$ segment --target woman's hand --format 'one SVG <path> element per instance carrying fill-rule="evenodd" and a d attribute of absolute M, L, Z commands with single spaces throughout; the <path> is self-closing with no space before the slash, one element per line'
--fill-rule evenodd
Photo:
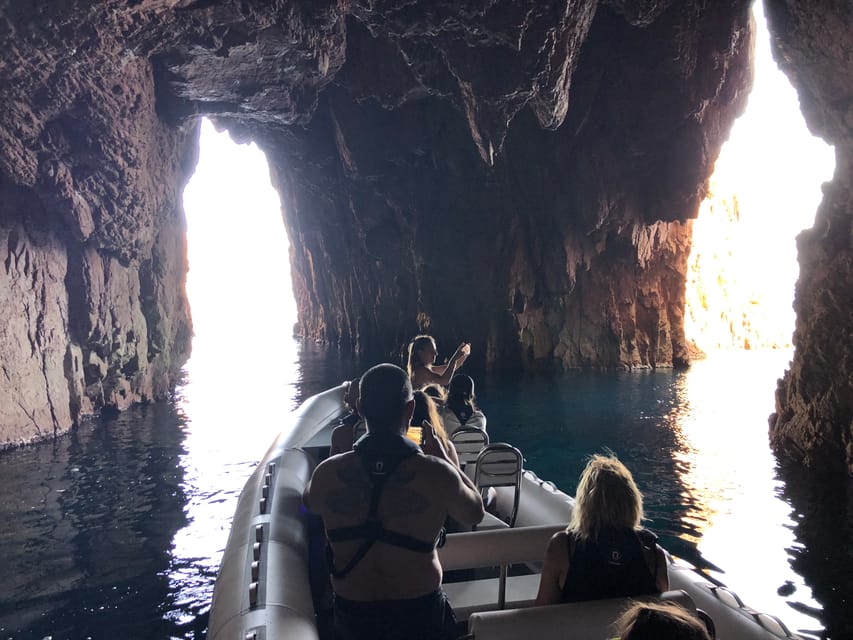
<path fill-rule="evenodd" d="M 470 343 L 462 342 L 457 349 L 453 356 L 451 360 L 457 364 L 457 365 L 461 365 L 470 354 L 471 347 Z"/>
<path fill-rule="evenodd" d="M 434 427 L 426 420 L 422 423 L 423 437 L 423 442 L 422 449 L 425 454 L 434 456 L 442 459 L 452 464 L 452 462 L 446 451 L 442 442 L 437 436 Z"/>

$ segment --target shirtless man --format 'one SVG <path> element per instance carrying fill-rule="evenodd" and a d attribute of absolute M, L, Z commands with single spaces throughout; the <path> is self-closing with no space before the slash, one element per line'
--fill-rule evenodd
<path fill-rule="evenodd" d="M 471 481 L 450 462 L 446 452 L 429 423 L 424 424 L 425 446 L 439 455 L 424 455 L 420 448 L 405 437 L 414 407 L 411 385 L 407 373 L 394 365 L 384 364 L 371 368 L 362 378 L 358 406 L 360 415 L 366 420 L 368 433 L 352 451 L 327 459 L 316 468 L 303 496 L 306 507 L 323 517 L 330 548 L 332 582 L 335 592 L 334 615 L 335 633 L 338 640 L 397 640 L 408 639 L 441 640 L 455 637 L 455 619 L 441 587 L 442 571 L 436 550 L 447 515 L 464 524 L 480 523 L 484 512 L 481 497 Z"/>

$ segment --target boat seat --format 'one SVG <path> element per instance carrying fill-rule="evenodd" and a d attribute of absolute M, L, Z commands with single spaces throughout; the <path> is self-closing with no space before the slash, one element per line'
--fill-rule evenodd
<path fill-rule="evenodd" d="M 454 432 L 450 437 L 450 440 L 456 450 L 460 464 L 465 467 L 467 473 L 471 473 L 467 470 L 468 465 L 475 465 L 478 456 L 484 447 L 489 444 L 489 439 L 488 434 L 484 431 L 475 427 L 462 427 Z"/>
<path fill-rule="evenodd" d="M 523 637 L 533 637 L 537 640 L 602 640 L 613 636 L 613 625 L 622 613 L 637 601 L 674 601 L 695 614 L 696 608 L 692 599 L 686 592 L 679 590 L 666 592 L 658 597 L 654 596 L 609 599 L 498 611 L 476 612 L 469 616 L 469 637 L 473 640 L 513 640 Z"/>
<path fill-rule="evenodd" d="M 445 546 L 439 549 L 439 556 L 444 571 L 500 567 L 500 577 L 445 583 L 443 587 L 458 618 L 463 621 L 474 612 L 495 610 L 505 606 L 518 607 L 531 606 L 538 590 L 539 574 L 507 577 L 507 566 L 517 564 L 524 564 L 541 561 L 551 536 L 558 531 L 564 529 L 566 525 L 547 525 L 528 527 L 510 528 L 503 523 L 503 528 L 448 534 Z"/>
<path fill-rule="evenodd" d="M 493 611 L 498 609 L 498 595 L 500 587 L 500 577 L 471 580 L 444 584 L 442 588 L 447 595 L 457 619 L 461 621 L 468 620 L 472 614 L 487 611 Z M 538 589 L 541 574 L 533 574 L 507 577 L 505 589 L 505 608 L 510 609 L 529 607 L 534 604 Z"/>
<path fill-rule="evenodd" d="M 493 443 L 484 447 L 477 456 L 474 477 L 474 483 L 480 491 L 484 500 L 490 487 L 510 487 L 514 491 L 511 510 L 507 517 L 506 522 L 510 527 L 514 527 L 518 512 L 521 490 L 521 482 L 523 470 L 523 457 L 518 449 L 506 443 Z"/>

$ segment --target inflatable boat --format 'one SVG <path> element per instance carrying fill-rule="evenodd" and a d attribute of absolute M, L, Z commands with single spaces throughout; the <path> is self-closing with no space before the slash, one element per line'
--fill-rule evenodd
<path fill-rule="evenodd" d="M 307 399 L 289 418 L 289 423 L 267 452 L 241 493 L 214 588 L 207 636 L 208 640 L 330 640 L 331 593 L 323 556 L 324 534 L 321 521 L 303 508 L 301 496 L 315 466 L 328 455 L 331 431 L 344 412 L 344 384 Z M 503 482 L 492 482 L 497 494 L 497 516 L 489 515 L 474 530 L 448 534 L 446 544 L 438 551 L 445 574 L 444 588 L 462 626 L 467 624 L 467 638 L 474 640 L 502 640 L 530 635 L 538 640 L 562 639 L 595 640 L 612 637 L 612 624 L 632 601 L 626 598 L 534 607 L 543 553 L 552 534 L 565 526 L 571 515 L 574 500 L 548 481 L 541 480 L 531 471 L 502 475 L 500 470 L 509 466 L 515 450 L 507 444 L 479 446 L 474 459 L 460 440 L 458 450 L 468 472 L 481 484 L 488 479 L 486 454 L 495 454 L 492 477 L 503 477 Z M 693 567 L 667 555 L 671 592 L 662 595 L 695 610 L 718 636 L 724 640 L 798 638 L 777 617 L 748 608 L 733 591 L 698 574 Z"/>

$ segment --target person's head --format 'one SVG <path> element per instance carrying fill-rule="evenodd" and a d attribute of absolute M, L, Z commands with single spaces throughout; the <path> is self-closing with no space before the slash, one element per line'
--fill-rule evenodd
<path fill-rule="evenodd" d="M 403 370 L 393 364 L 380 364 L 369 369 L 361 378 L 358 405 L 359 414 L 364 418 L 369 432 L 403 432 L 409 423 L 414 404 L 410 379 Z"/>
<path fill-rule="evenodd" d="M 358 413 L 357 407 L 359 395 L 360 378 L 354 378 L 349 384 L 344 396 L 344 402 L 348 408 L 356 413 Z"/>
<path fill-rule="evenodd" d="M 437 350 L 434 339 L 428 335 L 417 335 L 410 343 L 408 349 L 408 362 L 407 366 L 408 374 L 411 376 L 417 367 L 433 363 L 435 359 Z"/>
<path fill-rule="evenodd" d="M 459 416 L 460 420 L 468 418 L 476 410 L 474 387 L 474 382 L 472 378 L 466 375 L 458 374 L 451 379 L 446 402 L 446 406 Z"/>
<path fill-rule="evenodd" d="M 474 383 L 473 379 L 467 375 L 457 374 L 450 381 L 448 392 L 448 399 L 460 399 L 469 402 L 473 405 L 475 400 Z"/>
<path fill-rule="evenodd" d="M 613 455 L 604 455 L 596 454 L 591 457 L 581 475 L 576 493 L 572 519 L 568 529 L 583 540 L 596 539 L 600 531 L 607 528 L 621 528 L 638 529 L 643 518 L 642 496 L 637 487 L 629 470 Z"/>
<path fill-rule="evenodd" d="M 669 602 L 661 603 L 636 603 L 623 614 L 616 623 L 618 631 L 617 639 L 623 640 L 712 640 L 703 622 L 675 603 Z"/>
<path fill-rule="evenodd" d="M 445 403 L 447 398 L 447 393 L 442 385 L 435 383 L 431 383 L 423 387 L 423 391 L 437 403 Z"/>

